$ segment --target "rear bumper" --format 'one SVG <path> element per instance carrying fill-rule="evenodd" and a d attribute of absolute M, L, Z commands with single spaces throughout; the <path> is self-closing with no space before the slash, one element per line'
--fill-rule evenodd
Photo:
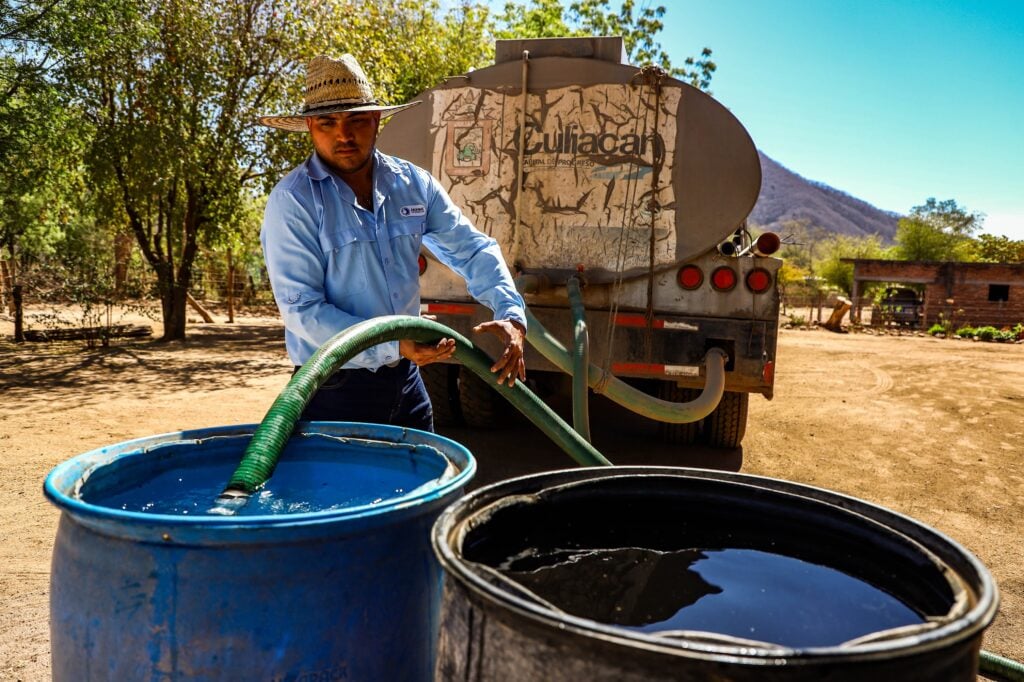
<path fill-rule="evenodd" d="M 726 391 L 761 393 L 770 399 L 773 392 L 775 360 L 779 321 L 655 315 L 650 325 L 642 313 L 622 312 L 613 317 L 608 311 L 592 310 L 586 314 L 590 346 L 591 363 L 599 367 L 609 366 L 614 376 L 652 378 L 675 382 L 678 386 L 699 388 L 704 386 L 703 359 L 709 348 L 723 348 L 729 356 L 726 372 Z M 470 329 L 477 324 L 492 319 L 491 311 L 477 303 L 424 302 L 422 312 L 437 316 L 438 321 L 465 335 L 493 357 L 501 352 L 500 342 L 491 335 L 474 335 Z M 531 306 L 530 311 L 566 348 L 570 348 L 572 337 L 570 311 L 566 308 Z M 527 369 L 533 371 L 560 371 L 535 349 L 528 347 L 526 353 Z"/>

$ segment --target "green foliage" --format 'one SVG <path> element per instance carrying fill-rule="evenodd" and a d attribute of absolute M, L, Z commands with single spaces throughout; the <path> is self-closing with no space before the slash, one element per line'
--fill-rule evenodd
<path fill-rule="evenodd" d="M 815 264 L 815 273 L 829 285 L 850 295 L 852 291 L 853 281 L 853 263 L 843 263 L 841 259 L 860 258 L 865 259 L 882 258 L 885 252 L 880 238 L 874 235 L 860 238 L 846 235 L 831 235 L 819 243 L 820 260 Z"/>
<path fill-rule="evenodd" d="M 984 218 L 982 214 L 969 211 L 952 199 L 940 201 L 930 197 L 924 205 L 912 207 L 910 215 L 899 220 L 895 240 L 897 244 L 896 255 L 898 259 L 921 261 L 969 261 L 977 259 L 972 235 L 981 228 Z"/>
<path fill-rule="evenodd" d="M 165 317 L 165 338 L 183 338 L 185 297 L 199 245 L 231 225 L 242 204 L 245 183 L 265 171 L 266 158 L 261 149 L 265 132 L 252 124 L 258 115 L 282 107 L 310 48 L 312 34 L 332 15 L 321 6 L 306 7 L 297 0 L 212 0 L 201 4 L 183 0 L 67 0 L 53 46 L 62 57 L 61 86 L 77 103 L 96 131 L 87 152 L 89 177 L 99 197 L 124 215 L 141 250 L 156 273 Z"/>
<path fill-rule="evenodd" d="M 218 264 L 231 253 L 235 266 L 258 278 L 261 258 L 257 244 L 262 197 L 283 174 L 310 153 L 306 136 L 265 129 L 255 123 L 258 115 L 295 113 L 301 105 L 306 63 L 317 54 L 354 53 L 371 76 L 381 102 L 400 103 L 454 75 L 491 64 L 494 37 L 549 35 L 622 35 L 633 63 L 658 63 L 674 75 L 706 90 L 715 68 L 710 49 L 674 67 L 658 42 L 665 8 L 595 0 L 566 3 L 542 0 L 508 4 L 496 22 L 485 2 L 426 0 L 208 0 L 6 0 L 0 18 L 0 252 L 39 274 L 50 267 L 72 281 L 91 283 L 93 287 L 48 290 L 71 301 L 112 300 L 104 286 L 121 296 L 146 287 L 124 281 L 124 266 L 145 264 L 156 276 L 164 317 L 165 339 L 184 336 L 184 301 L 201 248 Z M 125 249 L 125 233 L 135 239 L 135 252 Z"/>
<path fill-rule="evenodd" d="M 664 6 L 650 7 L 645 4 L 637 11 L 635 0 L 622 0 L 618 12 L 612 11 L 610 0 L 574 0 L 567 8 L 558 0 L 531 0 L 530 5 L 508 2 L 498 16 L 495 37 L 501 39 L 576 36 L 622 36 L 629 62 L 642 66 L 650 64 L 661 66 L 671 75 L 705 91 L 709 91 L 710 83 L 717 66 L 712 59 L 712 49 L 704 47 L 699 57 L 686 57 L 683 66 L 674 66 L 656 38 L 665 27 L 661 19 L 667 10 Z"/>
<path fill-rule="evenodd" d="M 935 323 L 927 330 L 927 334 L 934 336 L 940 334 L 946 334 L 946 329 L 942 324 Z"/>
<path fill-rule="evenodd" d="M 986 234 L 980 234 L 973 244 L 975 259 L 984 262 L 1013 263 L 1024 263 L 1024 240 L 1012 240 L 1005 236 L 997 236 Z"/>
<path fill-rule="evenodd" d="M 53 22 L 59 6 L 51 2 L 27 2 L 5 3 L 5 11 L 0 17 L 0 249 L 23 265 L 50 254 L 58 253 L 61 241 L 78 217 L 89 212 L 91 198 L 83 189 L 80 156 L 89 134 L 88 128 L 74 110 L 68 106 L 67 98 L 50 76 L 54 61 L 52 53 L 46 49 L 46 43 L 53 38 Z M 45 153 L 58 148 L 61 153 Z"/>
<path fill-rule="evenodd" d="M 1024 329 L 1024 325 L 1018 324 L 1012 329 L 999 329 L 993 326 L 985 326 L 976 328 L 966 327 L 957 331 L 957 335 L 963 338 L 975 338 L 981 341 L 992 342 L 1012 342 L 1018 339 Z"/>
<path fill-rule="evenodd" d="M 985 326 L 974 329 L 974 334 L 979 340 L 986 341 L 993 341 L 999 333 L 999 330 L 991 326 Z"/>

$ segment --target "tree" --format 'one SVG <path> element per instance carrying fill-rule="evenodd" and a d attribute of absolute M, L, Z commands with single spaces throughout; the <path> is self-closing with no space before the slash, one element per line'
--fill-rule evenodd
<path fill-rule="evenodd" d="M 875 235 L 860 238 L 839 234 L 833 234 L 824 240 L 820 246 L 822 256 L 816 265 L 816 273 L 824 282 L 848 295 L 852 294 L 853 280 L 853 263 L 843 263 L 843 259 L 877 259 L 885 257 L 886 251 L 879 237 Z"/>
<path fill-rule="evenodd" d="M 163 315 L 165 340 L 184 338 L 186 298 L 200 241 L 227 224 L 240 204 L 244 184 L 264 173 L 262 132 L 255 124 L 256 116 L 281 107 L 298 80 L 296 72 L 327 12 L 322 6 L 306 7 L 297 0 L 212 0 L 201 4 L 184 0 L 111 0 L 100 5 L 92 0 L 68 0 L 66 20 L 54 44 L 63 54 L 62 82 L 96 130 L 88 153 L 91 181 L 105 199 L 119 205 L 145 258 L 156 274 Z"/>
<path fill-rule="evenodd" d="M 54 19 L 59 9 L 59 3 L 4 0 L 5 10 L 0 16 L 0 250 L 6 248 L 12 263 L 26 263 L 57 250 L 57 246 L 76 217 L 87 210 L 90 198 L 82 183 L 80 156 L 88 131 L 49 76 L 56 58 L 47 45 L 52 40 Z M 60 153 L 39 153 L 58 149 Z"/>
<path fill-rule="evenodd" d="M 717 65 L 711 60 L 711 48 L 704 47 L 699 57 L 689 57 L 684 62 L 685 66 L 673 66 L 669 57 L 655 37 L 665 28 L 661 18 L 666 12 L 664 5 L 653 8 L 645 6 L 637 13 L 635 0 L 623 0 L 617 13 L 611 10 L 609 0 L 574 0 L 566 9 L 559 0 L 531 0 L 530 5 L 508 2 L 497 19 L 498 27 L 495 36 L 502 39 L 574 36 L 622 36 L 629 61 L 639 65 L 656 64 L 665 69 L 669 74 L 707 92 Z"/>
<path fill-rule="evenodd" d="M 905 260 L 930 261 L 958 261 L 973 260 L 972 235 L 981 228 L 984 218 L 982 214 L 969 211 L 952 199 L 940 201 L 930 197 L 924 205 L 912 207 L 910 215 L 899 220 L 895 237 L 897 245 L 896 254 L 898 258 Z"/>
<path fill-rule="evenodd" d="M 493 59 L 492 21 L 485 5 L 463 3 L 443 13 L 437 0 L 334 0 L 322 31 L 324 38 L 323 51 L 333 56 L 340 56 L 337 46 L 354 55 L 372 79 L 378 101 L 389 104 L 404 104 L 421 92 L 442 83 L 447 77 L 464 73 L 489 64 Z M 308 155 L 310 147 L 307 136 L 293 133 L 272 132 L 266 136 L 264 189 L 268 192 L 282 175 Z M 297 110 L 302 99 L 300 89 L 296 86 L 288 111 Z"/>
<path fill-rule="evenodd" d="M 986 234 L 980 234 L 973 245 L 976 258 L 981 261 L 1005 263 L 1024 263 L 1024 240 L 1012 240 L 1005 236 L 997 236 Z"/>

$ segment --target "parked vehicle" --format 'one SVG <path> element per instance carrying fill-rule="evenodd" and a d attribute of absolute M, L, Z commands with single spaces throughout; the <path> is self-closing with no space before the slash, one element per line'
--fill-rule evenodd
<path fill-rule="evenodd" d="M 880 317 L 884 325 L 892 324 L 914 328 L 920 326 L 923 312 L 923 300 L 921 294 L 913 289 L 902 287 L 888 287 L 884 292 L 878 307 Z"/>
<path fill-rule="evenodd" d="M 497 41 L 494 66 L 453 77 L 417 97 L 425 102 L 385 125 L 378 140 L 381 149 L 431 170 L 474 225 L 499 241 L 535 319 L 568 347 L 573 331 L 566 283 L 574 276 L 579 278 L 589 331 L 591 364 L 622 378 L 643 384 L 650 393 L 672 401 L 688 401 L 704 387 L 704 358 L 711 347 L 728 353 L 724 396 L 715 411 L 698 423 L 666 425 L 667 438 L 688 443 L 699 437 L 715 447 L 738 447 L 744 435 L 750 392 L 772 398 L 779 312 L 777 237 L 769 232 L 756 238 L 745 229 L 745 220 L 759 195 L 761 172 L 756 148 L 740 122 L 711 96 L 654 68 L 627 65 L 621 37 Z M 497 395 L 457 366 L 427 366 L 425 374 L 438 418 L 461 418 L 472 424 L 485 424 L 492 420 Z M 421 263 L 423 310 L 464 334 L 492 314 L 471 299 L 463 282 L 425 251 Z M 536 381 L 559 370 L 531 347 L 527 353 L 528 374 Z"/>

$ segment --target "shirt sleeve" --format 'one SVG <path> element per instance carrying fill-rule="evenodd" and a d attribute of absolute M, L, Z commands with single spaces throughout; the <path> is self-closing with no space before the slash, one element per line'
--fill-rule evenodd
<path fill-rule="evenodd" d="M 293 191 L 277 187 L 270 195 L 265 211 L 261 235 L 264 256 L 273 293 L 286 328 L 292 335 L 318 348 L 338 333 L 364 320 L 337 307 L 327 300 L 325 292 L 325 277 L 327 258 L 320 243 L 318 223 L 311 206 L 304 205 Z M 374 369 L 400 359 L 397 340 L 372 347 L 350 359 L 344 366 Z"/>
<path fill-rule="evenodd" d="M 525 304 L 516 287 L 497 241 L 476 229 L 455 204 L 441 185 L 431 176 L 427 174 L 430 198 L 427 209 L 427 224 L 424 243 L 439 260 L 465 279 L 470 295 L 493 311 L 495 319 L 506 319 L 518 321 L 526 328 Z"/>

